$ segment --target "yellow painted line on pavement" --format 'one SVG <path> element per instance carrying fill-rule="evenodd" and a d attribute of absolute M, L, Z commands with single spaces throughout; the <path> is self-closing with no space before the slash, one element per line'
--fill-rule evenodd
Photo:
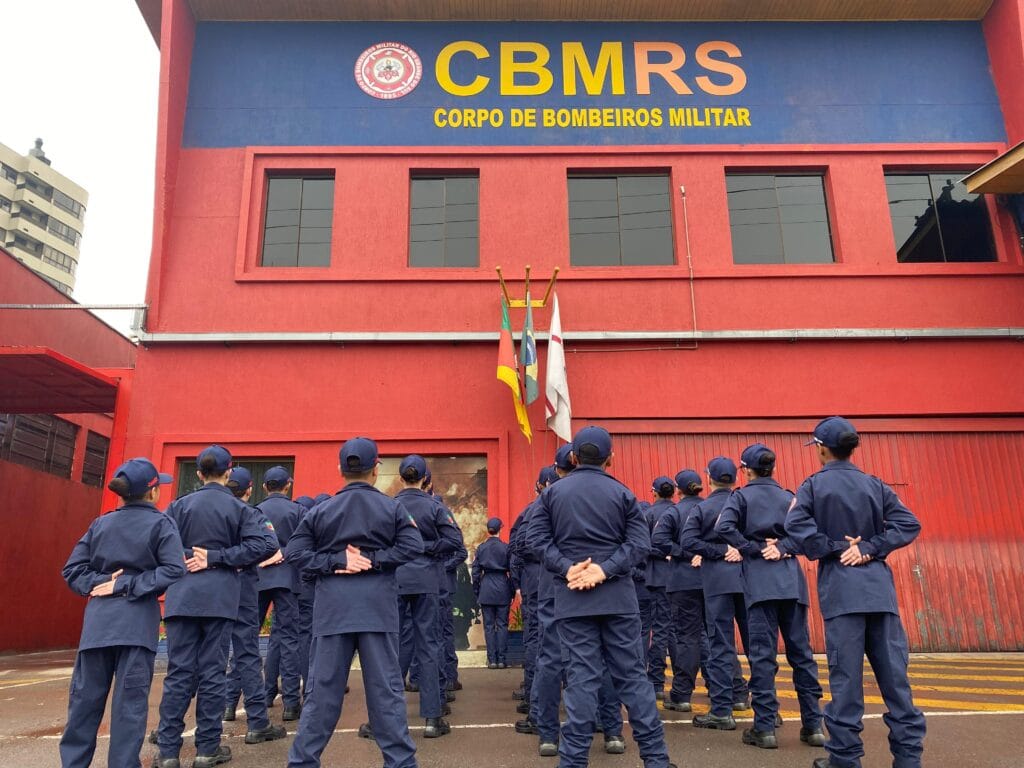
<path fill-rule="evenodd" d="M 914 700 L 916 707 L 933 707 L 939 709 L 946 709 L 974 711 L 1024 712 L 1024 704 L 1018 704 L 1003 702 L 995 703 L 922 698 L 915 695 Z M 865 695 L 864 700 L 865 704 L 875 704 L 884 705 L 884 700 L 881 696 Z M 778 690 L 776 694 L 778 698 L 795 699 L 797 695 L 796 691 Z M 823 697 L 823 701 L 831 701 L 831 696 L 826 693 Z"/>
<path fill-rule="evenodd" d="M 934 674 L 918 673 L 911 670 L 908 674 L 910 678 L 925 679 L 961 680 L 970 681 L 996 682 L 1015 683 L 1024 683 L 1024 675 L 1015 676 L 1005 675 L 984 675 L 954 674 L 938 673 Z"/>
<path fill-rule="evenodd" d="M 916 684 L 912 686 L 913 691 L 928 691 L 961 693 L 974 695 L 997 696 L 1024 697 L 1024 689 L 1018 688 L 980 688 L 938 685 Z"/>
<path fill-rule="evenodd" d="M 966 673 L 971 672 L 1011 672 L 1024 674 L 1024 667 L 1010 666 L 998 666 L 980 665 L 968 667 L 952 664 L 929 664 L 911 663 L 909 667 L 910 671 L 923 670 L 955 670 Z"/>

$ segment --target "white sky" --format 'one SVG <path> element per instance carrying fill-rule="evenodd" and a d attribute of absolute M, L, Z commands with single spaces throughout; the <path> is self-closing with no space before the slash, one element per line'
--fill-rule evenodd
<path fill-rule="evenodd" d="M 43 148 L 54 169 L 84 187 L 90 195 L 84 226 L 74 299 L 84 303 L 143 303 L 151 247 L 159 62 L 158 49 L 133 0 L 0 0 L 0 27 L 3 31 L 2 53 L 8 97 L 0 114 L 0 141 L 24 155 L 37 137 L 44 139 Z M 127 333 L 132 312 L 102 312 L 104 319 Z"/>

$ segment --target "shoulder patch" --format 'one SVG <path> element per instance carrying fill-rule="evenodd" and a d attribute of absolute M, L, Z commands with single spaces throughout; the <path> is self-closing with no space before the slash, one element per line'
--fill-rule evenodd
<path fill-rule="evenodd" d="M 418 528 L 418 526 L 415 519 L 412 514 L 407 514 L 407 518 L 410 523 L 413 527 Z"/>
<path fill-rule="evenodd" d="M 273 525 L 270 520 L 265 520 L 264 523 L 265 528 L 266 528 L 271 531 L 275 530 Z"/>

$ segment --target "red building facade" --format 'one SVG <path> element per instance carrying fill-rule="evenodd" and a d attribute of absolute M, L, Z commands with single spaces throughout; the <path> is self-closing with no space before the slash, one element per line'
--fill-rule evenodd
<path fill-rule="evenodd" d="M 206 2 L 139 3 L 162 49 L 156 220 L 146 320 L 124 426 L 125 455 L 152 455 L 161 468 L 186 478 L 189 462 L 204 445 L 219 441 L 245 460 L 292 462 L 298 494 L 336 489 L 338 444 L 350 435 L 372 435 L 389 458 L 415 451 L 429 456 L 472 541 L 487 515 L 511 521 L 532 496 L 532 482 L 558 443 L 544 427 L 543 398 L 529 408 L 534 443 L 519 434 L 507 388 L 495 380 L 500 303 L 494 267 L 501 266 L 512 293 L 522 296 L 525 265 L 531 265 L 535 294 L 556 266 L 575 428 L 600 422 L 617 438 L 613 472 L 643 497 L 651 480 L 763 440 L 780 452 L 780 481 L 792 488 L 817 467 L 801 442 L 820 417 L 841 412 L 865 433 L 859 464 L 893 484 L 925 525 L 920 541 L 892 559 L 912 644 L 918 650 L 1023 649 L 1024 528 L 1017 456 L 1024 454 L 1024 262 L 1015 221 L 996 199 L 979 198 L 968 243 L 957 245 L 957 203 L 966 200 L 954 182 L 1024 137 L 1024 106 L 1016 93 L 1024 71 L 1024 15 L 1018 0 L 999 0 L 971 19 L 913 23 L 693 24 L 511 24 L 478 20 L 468 25 L 307 20 L 284 1 L 266 24 L 211 15 Z M 588 264 L 588 244 L 609 242 L 571 212 L 588 210 L 588 182 L 654 177 L 668 208 L 625 264 Z M 477 248 L 469 266 L 419 266 L 416 181 L 476 180 Z M 296 266 L 273 266 L 274 179 L 332 179 L 330 205 L 318 205 L 308 250 L 300 223 Z M 358 55 L 383 42 L 417 51 L 420 78 L 406 95 L 381 100 L 358 89 Z M 749 178 L 774 179 L 782 257 L 776 260 L 741 228 L 745 221 L 771 232 L 742 199 Z M 938 177 L 931 200 L 903 238 L 892 220 L 901 203 L 893 179 Z M 828 218 L 817 229 L 783 201 L 792 179 L 816 179 Z M 543 381 L 549 308 L 535 310 Z M 624 194 L 619 200 L 617 243 L 631 236 Z M 822 263 L 784 263 L 798 249 Z M 484 127 L 450 127 L 470 112 Z M 934 245 L 949 261 L 919 260 Z M 636 125 L 661 108 L 661 126 Z M 946 63 L 914 64 L 941 50 Z M 394 53 L 403 76 L 417 65 Z"/>

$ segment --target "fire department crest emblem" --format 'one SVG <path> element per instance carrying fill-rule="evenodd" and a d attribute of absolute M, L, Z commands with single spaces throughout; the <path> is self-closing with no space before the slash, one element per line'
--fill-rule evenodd
<path fill-rule="evenodd" d="M 417 53 L 406 45 L 395 42 L 384 42 L 372 46 L 363 52 L 356 61 L 354 74 L 357 84 L 366 93 L 375 98 L 387 100 L 401 98 L 414 90 L 422 78 L 423 69 L 421 60 Z"/>

